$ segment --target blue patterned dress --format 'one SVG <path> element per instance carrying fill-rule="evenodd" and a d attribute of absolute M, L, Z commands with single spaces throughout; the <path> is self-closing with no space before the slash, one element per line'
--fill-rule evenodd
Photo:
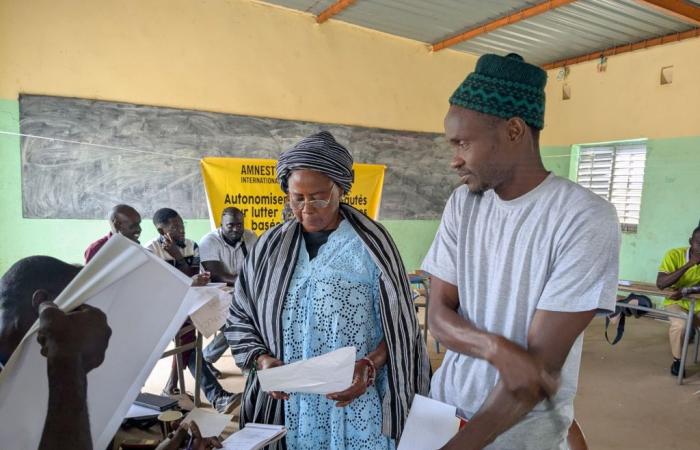
<path fill-rule="evenodd" d="M 282 317 L 284 363 L 290 363 L 321 355 L 346 346 L 356 346 L 358 359 L 373 351 L 383 339 L 379 307 L 379 271 L 356 232 L 347 222 L 343 221 L 320 248 L 316 257 L 310 261 L 306 247 L 302 245 L 285 301 Z M 316 394 L 290 394 L 289 400 L 285 401 L 285 423 L 288 430 L 286 441 L 288 450 L 336 450 L 395 449 L 394 440 L 381 434 L 382 419 L 381 400 L 384 370 L 380 370 L 375 383 L 361 396 L 344 408 L 335 407 L 336 402 Z"/>

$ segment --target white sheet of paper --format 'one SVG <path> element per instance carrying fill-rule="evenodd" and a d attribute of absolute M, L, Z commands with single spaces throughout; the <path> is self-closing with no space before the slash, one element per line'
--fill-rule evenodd
<path fill-rule="evenodd" d="M 262 390 L 267 392 L 274 391 L 322 394 L 327 394 L 345 390 L 351 385 L 356 355 L 356 347 L 345 347 L 320 356 L 278 367 L 259 371 L 257 373 Z"/>
<path fill-rule="evenodd" d="M 153 409 L 134 404 L 132 404 L 129 408 L 125 416 L 124 417 L 125 419 L 139 417 L 157 417 L 161 412 Z"/>
<path fill-rule="evenodd" d="M 70 310 L 84 303 L 97 307 L 105 313 L 112 332 L 104 362 L 88 374 L 88 403 L 93 447 L 100 449 L 107 447 L 152 369 L 187 316 L 193 297 L 188 295 L 190 279 L 140 246 L 119 235 L 114 235 L 58 297 L 54 302 L 63 310 Z M 36 323 L 13 354 L 6 368 L 0 374 L 0 440 L 2 447 L 15 450 L 35 450 L 39 444 L 48 404 L 48 382 L 46 374 L 46 359 L 40 355 L 40 347 L 36 340 Z"/>
<path fill-rule="evenodd" d="M 211 336 L 225 324 L 228 317 L 231 300 L 231 293 L 212 287 L 206 286 L 204 287 L 193 287 L 192 290 L 197 293 L 198 298 L 190 309 L 190 318 L 195 327 L 207 338 Z"/>
<path fill-rule="evenodd" d="M 218 437 L 229 424 L 231 423 L 232 415 L 220 414 L 214 411 L 199 408 L 195 408 L 187 415 L 183 421 L 183 423 L 188 423 L 193 420 L 198 426 L 203 437 Z"/>
<path fill-rule="evenodd" d="M 456 407 L 417 394 L 414 398 L 397 450 L 436 450 L 448 442 L 457 432 L 459 428 L 459 420 L 456 416 Z"/>
<path fill-rule="evenodd" d="M 248 423 L 243 429 L 233 434 L 228 438 L 222 442 L 223 450 L 256 450 L 261 448 L 267 444 L 279 439 L 286 434 L 285 426 Z"/>

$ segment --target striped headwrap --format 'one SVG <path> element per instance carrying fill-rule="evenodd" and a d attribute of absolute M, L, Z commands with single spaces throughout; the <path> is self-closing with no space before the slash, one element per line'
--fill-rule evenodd
<path fill-rule="evenodd" d="M 292 147 L 281 154 L 277 164 L 277 178 L 284 192 L 288 194 L 288 178 L 293 170 L 306 169 L 320 172 L 329 177 L 347 193 L 350 189 L 354 180 L 353 159 L 348 149 L 338 143 L 330 132 L 323 131 L 305 138 Z"/>

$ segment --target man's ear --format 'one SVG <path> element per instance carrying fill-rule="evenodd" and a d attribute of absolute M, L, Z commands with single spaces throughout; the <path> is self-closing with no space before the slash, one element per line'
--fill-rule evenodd
<path fill-rule="evenodd" d="M 165 235 L 165 234 L 164 230 L 160 227 L 156 227 L 157 230 L 160 236 Z"/>
<path fill-rule="evenodd" d="M 527 125 L 522 119 L 518 117 L 514 117 L 507 121 L 507 135 L 510 142 L 518 142 L 522 140 L 526 133 Z"/>
<path fill-rule="evenodd" d="M 32 305 L 34 309 L 38 314 L 39 309 L 39 305 L 43 303 L 52 301 L 52 300 L 47 290 L 41 289 L 37 289 L 32 295 Z"/>

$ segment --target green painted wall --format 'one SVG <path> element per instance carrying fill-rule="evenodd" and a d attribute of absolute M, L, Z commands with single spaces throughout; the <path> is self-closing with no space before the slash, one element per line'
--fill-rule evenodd
<path fill-rule="evenodd" d="M 659 259 L 668 248 L 685 245 L 690 232 L 700 219 L 700 185 L 697 174 L 700 164 L 700 137 L 649 141 L 647 165 L 639 230 L 636 235 L 624 235 L 623 241 L 621 278 L 654 281 Z M 106 222 L 95 220 L 51 220 L 22 218 L 21 199 L 21 168 L 20 140 L 17 136 L 0 134 L 0 203 L 2 210 L 0 217 L 0 273 L 4 272 L 15 261 L 28 255 L 43 254 L 54 256 L 69 262 L 81 263 L 83 251 L 88 244 L 108 231 Z M 384 223 L 396 241 L 408 271 L 418 268 L 437 230 L 439 220 L 385 220 Z M 544 147 L 541 151 L 546 168 L 561 176 L 568 176 L 571 161 L 576 161 L 568 147 Z M 19 113 L 17 100 L 0 100 L 0 131 L 19 133 Z M 188 236 L 198 239 L 209 231 L 208 220 L 190 220 L 186 222 Z M 143 224 L 142 243 L 155 236 L 157 231 L 147 219 Z"/>
<path fill-rule="evenodd" d="M 561 146 L 550 146 L 548 147 L 541 147 L 540 152 L 546 169 L 553 172 L 557 175 L 563 177 L 568 177 L 569 173 L 569 167 L 571 158 L 570 155 L 571 152 L 569 147 Z"/>
<path fill-rule="evenodd" d="M 687 246 L 689 236 L 700 220 L 700 136 L 683 138 L 650 140 L 647 145 L 647 157 L 639 225 L 637 234 L 624 234 L 621 255 L 621 279 L 655 282 L 659 264 L 665 252 L 671 248 Z"/>

